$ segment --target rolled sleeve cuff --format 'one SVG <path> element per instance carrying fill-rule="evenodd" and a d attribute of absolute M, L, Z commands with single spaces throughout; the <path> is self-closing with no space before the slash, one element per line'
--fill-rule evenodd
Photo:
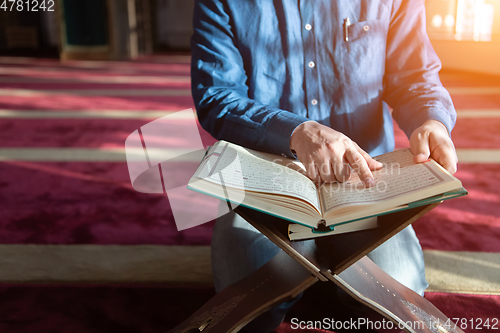
<path fill-rule="evenodd" d="M 411 132 L 406 134 L 410 137 L 414 130 L 423 125 L 426 121 L 431 120 L 436 120 L 444 124 L 447 129 L 449 134 L 451 135 L 451 132 L 455 125 L 456 119 L 456 112 L 451 113 L 447 110 L 429 109 L 421 113 L 420 112 L 413 117 L 411 129 L 410 127 Z"/>
<path fill-rule="evenodd" d="M 311 119 L 298 115 L 288 111 L 281 111 L 274 116 L 270 122 L 270 126 L 267 131 L 267 140 L 266 140 L 273 149 L 273 153 L 278 154 L 285 155 L 290 158 L 295 158 L 295 157 L 290 148 L 290 139 L 292 134 L 297 126 Z"/>

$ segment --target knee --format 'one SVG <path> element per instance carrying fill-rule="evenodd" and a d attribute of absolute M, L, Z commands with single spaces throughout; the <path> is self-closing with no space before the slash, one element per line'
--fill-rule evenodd
<path fill-rule="evenodd" d="M 423 296 L 424 292 L 428 285 L 425 275 L 425 266 L 422 249 L 416 236 L 411 226 L 406 228 L 383 244 L 378 248 L 371 252 L 368 256 L 372 260 L 389 275 L 402 284 Z"/>
<path fill-rule="evenodd" d="M 278 247 L 240 217 L 233 212 L 217 219 L 212 238 L 211 253 L 212 270 L 216 291 L 218 292 L 252 273 L 274 257 L 279 251 Z"/>
<path fill-rule="evenodd" d="M 426 289 L 429 286 L 425 276 L 425 267 L 422 259 L 422 263 L 414 263 L 413 267 L 408 269 L 397 276 L 392 276 L 399 282 L 415 292 L 420 295 L 423 296 Z"/>

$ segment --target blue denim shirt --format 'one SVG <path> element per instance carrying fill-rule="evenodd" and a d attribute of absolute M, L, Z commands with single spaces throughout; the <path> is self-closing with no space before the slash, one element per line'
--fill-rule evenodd
<path fill-rule="evenodd" d="M 438 75 L 441 64 L 430 43 L 426 32 L 424 0 L 210 0 L 196 0 L 194 15 L 194 33 L 192 39 L 192 93 L 200 123 L 215 137 L 258 150 L 291 156 L 289 140 L 295 127 L 307 120 L 315 120 L 347 135 L 374 156 L 395 149 L 391 114 L 408 136 L 428 119 L 435 119 L 445 124 L 450 133 L 457 117 L 449 93 L 443 88 Z M 347 41 L 345 21 L 348 17 L 350 24 L 347 28 Z"/>

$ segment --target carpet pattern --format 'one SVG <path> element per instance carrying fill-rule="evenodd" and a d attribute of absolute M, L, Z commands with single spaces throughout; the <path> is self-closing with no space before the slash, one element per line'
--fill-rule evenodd
<path fill-rule="evenodd" d="M 163 115 L 194 107 L 190 96 L 189 56 L 145 58 L 135 62 L 69 62 L 62 64 L 53 60 L 0 57 L 0 245 L 0 271 L 19 270 L 22 274 L 0 274 L 0 332 L 72 332 L 79 333 L 102 332 L 162 332 L 176 325 L 213 295 L 207 272 L 212 223 L 177 232 L 167 196 L 135 192 L 131 187 L 123 152 L 124 141 L 132 131 Z M 432 287 L 426 297 L 450 317 L 476 321 L 500 317 L 500 281 L 499 267 L 500 241 L 500 78 L 456 72 L 442 72 L 442 82 L 450 89 L 459 117 L 452 135 L 460 156 L 464 156 L 464 163 L 459 164 L 457 176 L 469 191 L 469 196 L 447 202 L 413 224 L 428 258 L 432 258 Z M 186 262 L 202 262 L 205 271 L 196 273 L 204 278 L 181 281 L 157 275 L 166 270 L 176 272 L 183 263 L 167 253 L 183 247 Z M 164 262 L 151 280 L 141 280 L 137 271 L 129 277 L 112 278 L 117 266 L 106 263 L 113 259 L 128 260 L 120 274 L 136 270 L 146 270 L 144 262 L 148 257 L 153 268 Z M 126 255 L 143 245 L 164 247 L 166 256 Z M 303 320 L 315 316 L 306 296 L 291 313 Z M 475 271 L 476 286 L 488 285 L 488 288 L 473 288 L 458 278 Z M 195 162 L 185 161 L 171 177 L 184 176 Z M 409 146 L 403 131 L 396 128 L 396 145 L 400 148 Z M 496 332 L 492 327 L 467 325 L 465 332 Z M 77 272 L 100 268 L 101 281 Z M 293 332 L 289 319 L 278 328 L 278 333 Z M 201 129 L 203 143 L 210 146 L 215 140 Z M 58 280 L 52 272 L 58 269 L 72 273 Z M 454 265 L 473 268 L 459 270 L 443 269 Z M 125 246 L 126 250 L 115 256 L 116 246 Z M 86 256 L 70 256 L 82 249 Z M 91 256 L 85 246 L 95 246 Z M 449 262 L 450 255 L 464 252 Z M 470 267 L 470 260 L 483 263 Z M 478 258 L 473 253 L 492 254 Z M 29 257 L 40 261 L 30 265 Z"/>

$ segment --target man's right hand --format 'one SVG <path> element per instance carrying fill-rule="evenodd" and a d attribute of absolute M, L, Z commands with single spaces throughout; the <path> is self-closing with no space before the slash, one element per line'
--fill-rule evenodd
<path fill-rule="evenodd" d="M 292 135 L 290 141 L 290 148 L 295 151 L 298 158 L 304 165 L 306 169 L 308 177 L 318 183 L 338 181 L 343 182 L 348 180 L 351 174 L 351 168 L 357 172 L 367 188 L 374 185 L 372 171 L 382 168 L 383 164 L 373 159 L 353 141 L 348 137 L 341 133 L 314 121 L 308 121 L 297 126 Z"/>

